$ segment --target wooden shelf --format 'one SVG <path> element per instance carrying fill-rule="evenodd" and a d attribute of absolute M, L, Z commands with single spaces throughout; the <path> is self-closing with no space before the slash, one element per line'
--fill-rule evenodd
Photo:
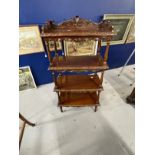
<path fill-rule="evenodd" d="M 60 76 L 57 78 L 57 82 L 56 82 L 57 84 L 54 89 L 54 91 L 61 91 L 59 92 L 68 91 L 75 92 L 79 91 L 83 92 L 81 91 L 99 91 L 103 90 L 103 88 L 99 78 L 97 74 L 93 75 L 66 75 Z"/>
<path fill-rule="evenodd" d="M 58 95 L 58 105 L 60 108 L 61 112 L 63 112 L 63 106 L 69 107 L 70 106 L 74 107 L 91 106 L 95 106 L 95 113 L 99 104 L 99 99 L 100 91 L 103 90 L 102 84 L 103 78 L 103 74 L 105 70 L 109 69 L 107 64 L 110 42 L 112 38 L 116 33 L 108 20 L 102 20 L 98 23 L 93 22 L 89 20 L 81 18 L 77 16 L 58 24 L 55 23 L 51 20 L 46 22 L 46 24 L 42 26 L 41 30 L 41 36 L 45 44 L 48 56 L 48 59 L 50 64 L 49 69 L 52 73 L 53 78 L 55 83 L 54 91 L 56 91 Z M 65 56 L 60 56 L 57 50 L 57 41 L 70 41 L 77 42 L 82 41 L 87 41 L 90 40 L 98 41 L 97 48 L 97 55 L 73 56 L 68 56 L 64 46 L 63 49 Z M 71 72 L 75 73 L 84 72 L 94 72 L 93 75 L 78 75 L 61 75 L 66 72 Z M 100 53 L 101 49 L 101 43 L 104 37 L 107 45 L 103 57 Z M 49 46 L 51 41 L 54 41 L 54 48 L 55 54 L 52 58 Z M 101 77 L 99 78 L 96 72 L 101 72 Z"/>
<path fill-rule="evenodd" d="M 49 68 L 49 70 L 58 71 L 62 71 L 66 70 L 64 71 L 71 70 L 99 70 L 103 71 L 109 68 L 107 65 L 108 64 L 103 64 L 103 61 L 101 56 L 100 55 L 96 55 L 94 56 L 75 56 L 55 57 L 53 59 L 52 64 Z"/>
<path fill-rule="evenodd" d="M 89 106 L 94 106 L 99 105 L 99 101 L 98 101 L 99 99 L 96 93 L 77 93 L 69 92 L 71 93 L 66 92 L 62 92 L 60 95 L 59 106 L 70 107 L 70 106 L 73 107 Z"/>

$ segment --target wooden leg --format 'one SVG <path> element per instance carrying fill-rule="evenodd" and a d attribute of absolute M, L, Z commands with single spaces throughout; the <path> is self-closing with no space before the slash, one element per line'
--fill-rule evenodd
<path fill-rule="evenodd" d="M 31 126 L 35 126 L 35 124 L 30 122 L 30 121 L 27 120 L 24 116 L 19 113 L 19 118 L 25 122 L 29 125 Z"/>
<path fill-rule="evenodd" d="M 97 106 L 95 106 L 95 111 L 94 109 L 95 113 L 97 110 Z"/>
<path fill-rule="evenodd" d="M 60 111 L 63 112 L 62 106 L 60 106 Z"/>
<path fill-rule="evenodd" d="M 19 138 L 19 150 L 21 145 L 21 144 L 24 132 L 26 123 L 25 121 L 22 127 L 21 132 Z"/>
<path fill-rule="evenodd" d="M 134 88 L 129 96 L 127 98 L 126 97 L 127 103 L 134 104 L 135 104 L 135 88 Z"/>
<path fill-rule="evenodd" d="M 23 122 L 24 120 L 24 123 L 22 127 L 20 136 L 19 137 L 19 150 L 21 145 L 21 144 L 24 132 L 25 128 L 26 123 L 27 124 L 31 126 L 35 126 L 35 124 L 27 120 L 24 116 L 19 113 L 19 117 Z"/>

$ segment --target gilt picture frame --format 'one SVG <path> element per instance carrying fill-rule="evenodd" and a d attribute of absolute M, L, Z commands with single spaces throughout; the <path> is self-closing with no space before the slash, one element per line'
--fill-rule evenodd
<path fill-rule="evenodd" d="M 96 55 L 97 53 L 98 41 L 96 40 L 88 40 L 90 39 L 83 41 L 72 41 L 68 40 L 66 41 L 65 39 L 64 43 L 64 47 L 65 55 L 68 56 L 77 56 L 92 55 Z"/>
<path fill-rule="evenodd" d="M 29 54 L 34 53 L 43 52 L 44 50 L 43 44 L 42 41 L 40 34 L 39 28 L 38 25 L 29 25 L 27 26 L 20 26 L 19 29 L 19 55 Z"/>
<path fill-rule="evenodd" d="M 25 67 L 20 67 L 19 70 L 19 91 L 27 90 L 28 89 L 32 89 L 36 88 L 36 85 L 32 74 L 31 70 L 29 66 L 23 66 Z"/>
<path fill-rule="evenodd" d="M 127 37 L 126 43 L 131 43 L 135 42 L 135 17 L 134 17 L 131 27 L 129 33 Z"/>
<path fill-rule="evenodd" d="M 113 36 L 112 40 L 110 41 L 110 45 L 124 44 L 127 38 L 132 22 L 134 18 L 134 14 L 105 14 L 103 18 L 105 20 L 111 21 L 110 22 L 112 26 L 113 26 L 114 30 L 117 34 L 118 35 Z M 106 42 L 103 38 L 102 44 L 103 46 L 106 45 Z"/>

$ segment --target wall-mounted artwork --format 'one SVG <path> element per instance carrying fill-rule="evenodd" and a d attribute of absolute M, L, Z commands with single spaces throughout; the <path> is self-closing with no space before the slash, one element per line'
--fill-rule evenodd
<path fill-rule="evenodd" d="M 112 40 L 110 41 L 110 45 L 122 44 L 126 43 L 125 42 L 130 29 L 134 16 L 133 14 L 105 14 L 104 16 L 104 20 L 106 20 L 110 21 L 111 25 L 113 26 L 114 30 L 117 34 L 118 35 L 113 36 Z M 104 41 L 103 39 L 102 45 L 106 45 L 105 39 Z"/>
<path fill-rule="evenodd" d="M 39 27 L 37 25 L 34 25 L 30 26 L 20 26 L 19 29 L 19 53 L 20 55 L 34 53 L 39 52 L 43 52 L 44 50 L 43 44 L 41 39 L 40 34 Z"/>
<path fill-rule="evenodd" d="M 51 51 L 55 51 L 55 48 L 54 41 L 49 41 L 49 50 Z M 62 50 L 62 45 L 61 41 L 56 41 L 57 50 Z"/>
<path fill-rule="evenodd" d="M 87 40 L 85 41 L 64 41 L 64 45 L 65 53 L 66 56 L 75 56 L 90 55 L 96 55 L 97 51 L 98 41 L 91 40 Z"/>
<path fill-rule="evenodd" d="M 23 91 L 24 90 L 36 88 L 36 85 L 32 74 L 29 66 L 24 66 L 26 67 L 20 67 L 19 70 L 19 91 Z"/>
<path fill-rule="evenodd" d="M 126 43 L 130 43 L 135 42 L 135 18 L 134 18 L 130 29 L 129 33 L 127 37 Z"/>

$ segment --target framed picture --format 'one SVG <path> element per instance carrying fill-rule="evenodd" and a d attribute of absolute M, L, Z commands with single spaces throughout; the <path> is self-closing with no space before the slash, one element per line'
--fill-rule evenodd
<path fill-rule="evenodd" d="M 49 41 L 49 50 L 51 51 L 55 51 L 54 41 Z M 57 50 L 62 50 L 62 45 L 61 41 L 56 41 Z"/>
<path fill-rule="evenodd" d="M 96 55 L 97 51 L 98 43 L 98 41 L 91 40 L 88 40 L 84 41 L 64 41 L 64 47 L 65 55 L 68 56 L 75 56 L 90 55 Z"/>
<path fill-rule="evenodd" d="M 19 70 L 19 91 L 23 91 L 24 90 L 36 88 L 36 85 L 32 74 L 29 66 L 24 66 L 26 67 L 20 67 Z"/>
<path fill-rule="evenodd" d="M 127 37 L 126 43 L 130 43 L 135 42 L 135 18 L 134 18 L 130 29 L 129 33 Z"/>
<path fill-rule="evenodd" d="M 117 35 L 113 36 L 112 40 L 110 42 L 111 45 L 122 44 L 126 43 L 125 42 L 130 29 L 134 16 L 133 14 L 105 14 L 104 16 L 104 20 L 106 20 L 110 21 L 112 26 L 113 26 L 115 32 L 117 32 Z M 105 39 L 104 41 L 103 39 L 102 45 L 106 45 Z"/>
<path fill-rule="evenodd" d="M 34 53 L 39 52 L 43 52 L 44 50 L 43 44 L 41 39 L 40 34 L 39 27 L 37 25 L 34 25 L 30 26 L 20 26 L 19 29 L 19 53 L 20 55 Z"/>

